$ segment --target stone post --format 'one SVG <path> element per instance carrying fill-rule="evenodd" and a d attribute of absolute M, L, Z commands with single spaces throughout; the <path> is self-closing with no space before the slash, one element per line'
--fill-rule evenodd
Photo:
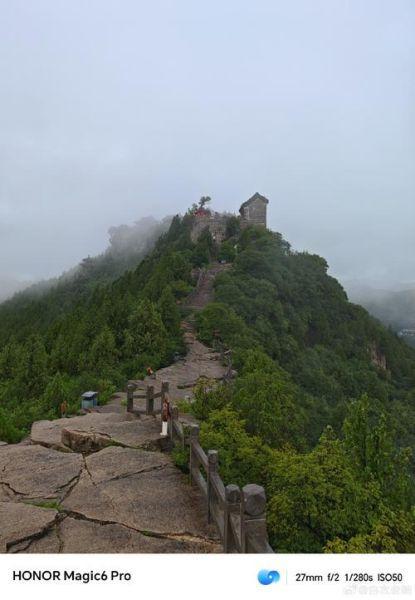
<path fill-rule="evenodd" d="M 148 385 L 146 391 L 146 414 L 151 416 L 154 412 L 154 386 L 152 386 Z"/>
<path fill-rule="evenodd" d="M 200 430 L 199 425 L 195 424 L 190 424 L 188 427 L 188 436 L 189 440 L 188 440 L 190 445 L 194 442 L 198 442 L 199 440 L 199 434 Z"/>
<path fill-rule="evenodd" d="M 224 525 L 223 548 L 225 553 L 237 552 L 241 542 L 235 542 L 234 536 L 230 521 L 232 515 L 236 515 L 241 516 L 241 491 L 238 485 L 230 484 L 225 487 L 225 495 L 226 499 L 224 515 Z"/>
<path fill-rule="evenodd" d="M 264 488 L 255 484 L 248 484 L 242 489 L 243 496 L 245 531 L 245 552 L 266 553 L 270 551 L 266 526 L 266 496 Z"/>
<path fill-rule="evenodd" d="M 169 382 L 167 381 L 163 381 L 161 385 L 161 401 L 163 402 L 165 398 L 165 395 L 168 394 L 169 390 Z"/>
<path fill-rule="evenodd" d="M 211 523 L 211 506 L 213 499 L 212 495 L 211 474 L 218 471 L 218 450 L 209 450 L 207 454 L 208 459 L 207 482 L 207 517 L 208 523 Z"/>
<path fill-rule="evenodd" d="M 163 403 L 165 399 L 167 393 L 168 395 L 169 389 L 169 382 L 167 381 L 163 381 L 161 384 L 161 388 L 160 405 L 160 409 L 162 412 L 163 404 Z"/>
<path fill-rule="evenodd" d="M 193 443 L 198 442 L 199 440 L 199 432 L 200 430 L 198 425 L 193 424 L 189 426 L 189 480 L 192 484 L 192 469 L 194 465 L 193 448 Z"/>
<path fill-rule="evenodd" d="M 134 392 L 136 388 L 136 387 L 133 383 L 129 383 L 127 386 L 127 412 L 133 412 Z"/>
<path fill-rule="evenodd" d="M 174 421 L 178 421 L 179 415 L 179 411 L 177 406 L 173 405 L 171 408 L 171 416 L 170 425 L 170 436 L 171 440 L 173 440 L 174 432 Z"/>

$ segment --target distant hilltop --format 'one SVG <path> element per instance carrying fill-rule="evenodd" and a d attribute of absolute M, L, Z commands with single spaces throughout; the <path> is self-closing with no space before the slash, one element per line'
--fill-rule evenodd
<path fill-rule="evenodd" d="M 403 329 L 397 333 L 401 337 L 415 337 L 415 329 L 410 329 L 406 328 L 408 329 Z"/>
<path fill-rule="evenodd" d="M 203 197 L 200 204 L 193 212 L 195 219 L 191 234 L 192 241 L 196 242 L 202 231 L 208 228 L 215 240 L 220 243 L 225 237 L 227 223 L 230 217 L 237 217 L 231 213 L 220 213 L 211 210 L 204 205 L 211 199 L 207 197 L 205 203 Z M 242 228 L 251 225 L 267 226 L 267 206 L 270 200 L 258 193 L 256 193 L 240 206 L 238 218 Z"/>

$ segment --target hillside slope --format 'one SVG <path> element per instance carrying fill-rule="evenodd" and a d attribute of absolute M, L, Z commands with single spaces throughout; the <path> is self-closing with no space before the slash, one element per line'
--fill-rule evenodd
<path fill-rule="evenodd" d="M 318 256 L 294 252 L 280 234 L 251 226 L 240 232 L 234 221 L 220 247 L 205 230 L 196 244 L 191 242 L 192 214 L 174 218 L 168 232 L 161 236 L 154 249 L 136 267 L 113 282 L 93 287 L 63 308 L 51 289 L 41 301 L 50 306 L 50 320 L 37 319 L 32 306 L 7 305 L 8 319 L 0 319 L 0 437 L 12 442 L 23 436 L 34 419 L 58 417 L 60 402 L 67 400 L 70 412 L 77 411 L 79 392 L 98 387 L 104 400 L 128 379 L 142 379 L 146 366 L 167 367 L 185 349 L 180 323 L 187 311 L 186 302 L 197 280 L 197 269 L 218 260 L 227 262 L 229 267 L 216 275 L 214 299 L 196 315 L 198 337 L 221 352 L 230 350 L 238 377 L 226 386 L 210 383 L 195 390 L 195 401 L 189 408 L 202 423 L 201 439 L 206 448 L 219 449 L 221 474 L 225 481 L 242 484 L 255 481 L 266 486 L 269 502 L 269 530 L 274 547 L 280 551 L 414 551 L 412 452 L 415 442 L 415 352 L 360 307 L 349 303 L 342 287 L 327 274 L 327 263 Z"/>
<path fill-rule="evenodd" d="M 160 223 L 151 217 L 141 219 L 131 226 L 124 225 L 110 228 L 109 233 L 110 238 L 108 247 L 101 255 L 85 258 L 81 263 L 59 277 L 33 284 L 0 305 L 0 346 L 13 335 L 17 339 L 24 339 L 32 333 L 44 332 L 56 319 L 68 312 L 83 299 L 89 296 L 97 286 L 108 284 L 120 277 L 126 270 L 134 268 L 154 247 L 157 240 L 168 228 L 172 219 L 168 217 Z"/>
<path fill-rule="evenodd" d="M 261 229 L 250 228 L 226 241 L 219 252 L 232 258 L 233 268 L 218 276 L 215 283 L 215 300 L 197 316 L 200 340 L 231 350 L 238 378 L 226 387 L 200 389 L 191 410 L 202 422 L 201 438 L 206 447 L 219 448 L 223 477 L 227 482 L 257 481 L 266 487 L 269 500 L 268 519 L 270 537 L 276 551 L 297 552 L 414 552 L 415 546 L 413 457 L 415 422 L 415 352 L 358 306 L 348 302 L 346 294 L 337 281 L 327 275 L 327 263 L 318 256 L 293 252 L 280 235 Z"/>

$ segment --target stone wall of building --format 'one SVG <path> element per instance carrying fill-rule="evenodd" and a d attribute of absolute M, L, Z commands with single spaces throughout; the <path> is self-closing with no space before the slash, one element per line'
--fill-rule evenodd
<path fill-rule="evenodd" d="M 216 242 L 221 243 L 225 237 L 226 231 L 227 220 L 234 215 L 230 213 L 220 213 L 201 208 L 194 213 L 194 223 L 191 234 L 191 240 L 195 243 L 204 229 L 208 228 Z M 268 200 L 263 196 L 257 193 L 247 201 L 242 204 L 239 211 L 240 213 L 239 219 L 243 228 L 249 225 L 260 225 L 266 227 L 267 217 L 267 208 Z"/>
<path fill-rule="evenodd" d="M 232 215 L 225 213 L 212 212 L 206 211 L 205 213 L 197 214 L 195 215 L 195 219 L 191 234 L 191 238 L 193 242 L 196 242 L 203 230 L 208 228 L 216 242 L 221 243 L 225 236 L 227 219 Z"/>
<path fill-rule="evenodd" d="M 259 194 L 255 194 L 254 196 L 240 206 L 241 221 L 243 226 L 252 225 L 260 225 L 266 227 L 267 221 L 267 208 L 268 200 Z"/>

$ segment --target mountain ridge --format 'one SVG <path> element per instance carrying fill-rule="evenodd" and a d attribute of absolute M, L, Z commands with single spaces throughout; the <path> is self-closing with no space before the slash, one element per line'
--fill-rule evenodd
<path fill-rule="evenodd" d="M 344 551 L 349 548 L 407 551 L 415 546 L 409 534 L 413 502 L 412 452 L 415 426 L 415 352 L 361 308 L 349 302 L 342 286 L 327 274 L 327 263 L 322 257 L 293 251 L 280 234 L 252 224 L 241 229 L 231 216 L 220 244 L 206 227 L 193 243 L 191 237 L 195 216 L 191 209 L 184 217 L 174 216 L 169 229 L 133 270 L 128 270 L 113 282 L 92 287 L 56 319 L 36 329 L 38 303 L 19 312 L 28 334 L 16 339 L 12 321 L 4 322 L 4 307 L 0 309 L 0 437 L 10 442 L 20 438 L 35 419 L 58 417 L 60 404 L 66 400 L 70 413 L 77 413 L 80 391 L 98 388 L 104 401 L 127 380 L 142 377 L 148 364 L 157 369 L 169 366 L 185 349 L 180 323 L 187 313 L 186 300 L 196 285 L 199 269 L 218 261 L 230 265 L 214 279 L 215 297 L 195 316 L 198 338 L 221 352 L 231 353 L 236 379 L 225 386 L 196 386 L 194 402 L 186 407 L 201 421 L 201 444 L 219 450 L 222 480 L 240 484 L 257 481 L 266 487 L 269 500 L 269 531 L 274 548 L 280 551 Z M 177 461 L 186 469 L 185 461 L 178 450 Z M 42 307 L 53 299 L 46 294 Z M 317 508 L 311 517 L 310 506 Z"/>

